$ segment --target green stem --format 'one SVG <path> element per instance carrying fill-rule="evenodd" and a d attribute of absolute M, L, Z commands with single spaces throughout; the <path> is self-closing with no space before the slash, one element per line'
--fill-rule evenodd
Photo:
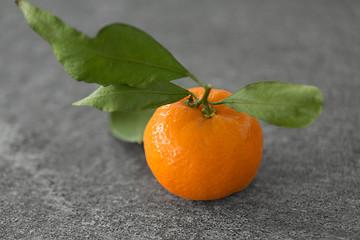
<path fill-rule="evenodd" d="M 218 105 L 223 104 L 223 101 L 215 102 L 209 102 L 209 101 L 207 102 L 211 105 Z"/>
<path fill-rule="evenodd" d="M 190 73 L 189 74 L 188 76 L 197 83 L 201 86 L 205 88 L 206 85 L 199 80 L 196 76 Z"/>
<path fill-rule="evenodd" d="M 198 98 L 193 92 L 189 91 L 189 94 L 194 97 L 194 98 L 196 101 L 197 102 L 200 100 Z"/>
<path fill-rule="evenodd" d="M 212 88 L 212 85 L 210 84 L 208 84 L 204 86 L 205 88 L 205 92 L 201 100 L 200 99 L 200 104 L 202 104 L 204 108 L 203 109 L 203 114 L 206 118 L 210 118 L 210 117 L 214 116 L 214 114 L 216 110 L 210 107 L 209 104 L 208 99 L 207 101 L 210 92 Z"/>
<path fill-rule="evenodd" d="M 213 103 L 208 102 L 208 99 L 207 101 L 210 92 L 212 88 L 212 85 L 210 84 L 205 84 L 201 82 L 200 81 L 197 77 L 190 73 L 189 72 L 189 77 L 201 86 L 205 88 L 205 92 L 200 101 L 195 94 L 191 92 L 188 93 L 197 101 L 193 102 L 193 98 L 192 100 L 191 97 L 185 101 L 185 104 L 189 107 L 199 107 L 202 103 L 203 107 L 203 110 L 202 108 L 203 115 L 207 118 L 213 117 L 215 114 L 216 109 L 212 108 L 211 108 L 209 104 L 215 105 L 219 104 L 223 104 L 221 102 Z"/>
<path fill-rule="evenodd" d="M 188 98 L 185 102 L 185 104 L 189 107 L 198 107 L 200 102 L 198 101 L 194 102 L 190 102 Z"/>

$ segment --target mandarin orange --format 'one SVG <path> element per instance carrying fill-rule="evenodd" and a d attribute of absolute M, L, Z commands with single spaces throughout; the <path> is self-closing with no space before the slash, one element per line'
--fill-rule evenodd
<path fill-rule="evenodd" d="M 144 146 L 147 162 L 154 175 L 161 185 L 172 193 L 181 197 L 194 200 L 208 200 L 219 199 L 244 189 L 254 178 L 261 162 L 263 146 L 262 130 L 258 121 L 245 113 L 240 113 L 223 105 L 217 105 L 211 106 L 216 109 L 215 116 L 206 119 L 201 111 L 202 107 L 188 107 L 185 103 L 186 98 L 175 103 L 162 106 L 157 109 L 148 123 L 144 133 Z M 222 90 L 212 89 L 208 98 L 209 102 L 216 102 L 228 97 L 232 93 Z M 199 88 L 188 89 L 201 99 L 205 88 Z"/>

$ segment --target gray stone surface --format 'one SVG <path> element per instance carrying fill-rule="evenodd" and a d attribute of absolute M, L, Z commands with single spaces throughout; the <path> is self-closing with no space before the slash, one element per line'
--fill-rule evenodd
<path fill-rule="evenodd" d="M 125 143 L 115 139 L 107 131 L 107 114 L 87 107 L 75 107 L 70 104 L 90 93 L 96 86 L 74 81 L 64 71 L 54 56 L 48 44 L 29 29 L 21 13 L 12 1 L 2 0 L 0 7 L 0 239 L 187 239 L 306 239 L 311 238 L 334 239 L 359 239 L 360 233 L 360 169 L 360 1 L 190 1 L 164 1 L 156 0 L 114 1 L 32 0 L 35 4 L 60 16 L 63 20 L 90 35 L 94 35 L 102 26 L 114 22 L 125 22 L 146 30 L 164 45 L 189 69 L 200 78 L 216 87 L 233 91 L 251 82 L 271 80 L 316 85 L 323 91 L 325 102 L 323 114 L 312 126 L 304 129 L 285 129 L 262 123 L 264 134 L 264 157 L 256 178 L 246 190 L 216 201 L 190 201 L 174 196 L 160 186 L 148 168 L 141 145 Z"/>

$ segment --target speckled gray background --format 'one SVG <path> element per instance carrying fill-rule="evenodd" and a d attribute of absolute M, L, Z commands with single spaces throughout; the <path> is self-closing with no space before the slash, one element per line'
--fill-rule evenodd
<path fill-rule="evenodd" d="M 146 30 L 173 53 L 181 63 L 205 82 L 212 83 L 215 87 L 234 91 L 247 84 L 258 81 L 284 81 L 318 86 L 323 92 L 325 101 L 323 115 L 311 126 L 304 129 L 285 129 L 262 123 L 264 134 L 264 157 L 257 176 L 246 190 L 217 201 L 188 201 L 172 195 L 159 185 L 147 166 L 141 145 L 124 143 L 112 137 L 107 130 L 107 114 L 85 107 L 75 107 L 70 104 L 88 95 L 96 86 L 74 81 L 65 72 L 54 56 L 50 47 L 27 26 L 22 14 L 12 1 L 1 0 L 0 11 L 0 239 L 118 239 L 307 239 L 311 238 L 334 239 L 359 239 L 360 233 L 360 45 L 360 1 L 290 1 L 286 0 L 266 1 L 190 1 L 133 0 L 129 1 L 97 0 L 32 0 L 35 4 L 59 16 L 68 23 L 92 36 L 103 26 L 113 22 L 124 22 Z M 190 86 L 190 81 L 185 81 L 185 86 Z"/>

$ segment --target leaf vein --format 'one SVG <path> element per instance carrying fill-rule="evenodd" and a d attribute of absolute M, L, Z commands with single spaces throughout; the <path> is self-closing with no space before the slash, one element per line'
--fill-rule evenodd
<path fill-rule="evenodd" d="M 32 14 L 31 14 L 33 18 L 37 19 L 38 23 L 39 22 L 52 33 L 50 34 L 59 40 L 58 41 L 64 40 L 71 44 L 84 49 L 94 52 L 94 53 L 104 57 L 121 61 L 126 61 L 135 63 L 145 65 L 156 68 L 164 69 L 169 71 L 184 75 L 184 77 L 189 77 L 190 73 L 186 71 L 187 72 L 180 71 L 176 69 L 169 67 L 149 62 L 143 61 L 137 59 L 131 58 L 122 57 L 105 54 L 95 49 L 76 43 L 52 30 L 52 28 L 38 17 L 36 15 Z M 93 40 L 97 38 L 89 38 L 87 35 L 83 34 L 88 38 L 86 39 Z M 65 26 L 66 27 L 68 27 L 68 25 L 62 22 Z M 78 30 L 72 29 L 74 30 L 81 34 L 83 33 L 76 31 Z M 59 21 L 61 21 L 60 18 Z"/>
<path fill-rule="evenodd" d="M 239 100 L 241 101 L 222 101 L 223 105 L 225 103 L 232 103 L 245 104 L 262 105 L 274 105 L 291 106 L 295 106 L 293 107 L 300 106 L 317 106 L 320 104 L 302 104 L 290 103 L 286 103 L 268 102 L 255 102 L 243 101 Z"/>
<path fill-rule="evenodd" d="M 134 94 L 141 93 L 157 94 L 170 95 L 188 95 L 183 92 L 157 92 L 145 91 L 129 92 L 125 91 L 121 91 L 119 92 L 109 93 L 93 96 L 94 97 L 89 96 L 82 100 L 89 100 L 104 97 L 108 97 L 110 95 L 118 95 L 122 93 L 129 94 L 131 94 L 136 93 Z M 81 99 L 80 101 L 82 101 Z"/>

